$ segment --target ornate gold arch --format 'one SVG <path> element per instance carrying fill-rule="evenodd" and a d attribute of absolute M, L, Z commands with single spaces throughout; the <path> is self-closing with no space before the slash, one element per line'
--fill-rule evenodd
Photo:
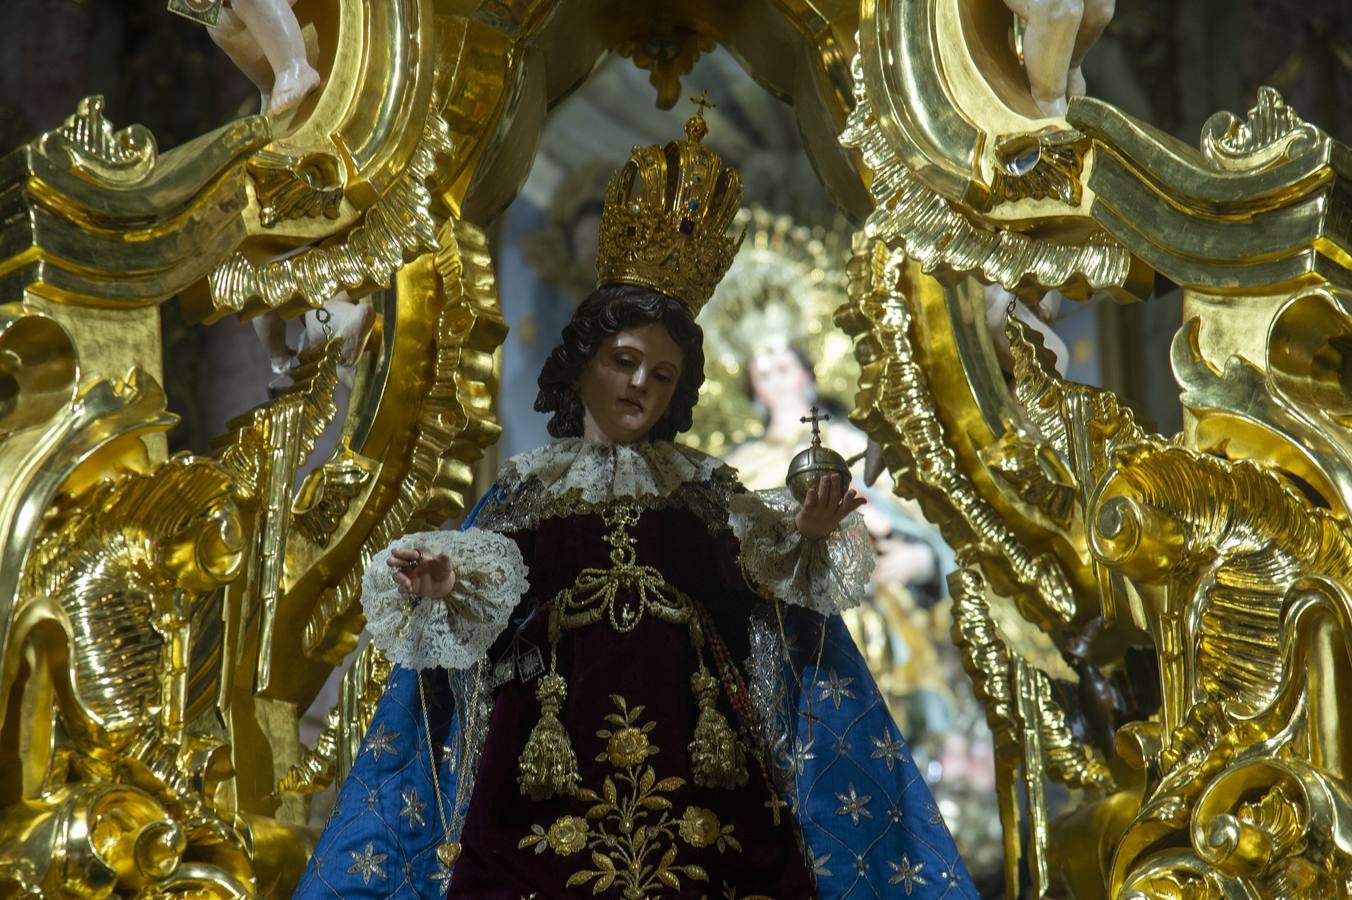
<path fill-rule="evenodd" d="M 284 117 L 248 117 L 161 155 L 145 129 L 112 127 L 98 98 L 6 159 L 0 333 L 0 685 L 8 697 L 0 728 L 0 885 L 54 896 L 205 892 L 215 897 L 286 891 L 306 857 L 302 792 L 343 772 L 386 671 L 377 656 L 359 655 L 318 747 L 300 747 L 295 722 L 362 626 L 355 593 L 364 560 L 404 529 L 461 512 L 475 462 L 497 435 L 492 406 L 503 331 L 483 229 L 521 188 L 546 114 L 611 50 L 648 69 L 665 100 L 700 50 L 723 43 L 768 91 L 794 105 L 809 156 L 843 210 L 862 221 L 838 323 L 853 336 L 863 373 L 854 418 L 877 439 L 900 490 L 914 494 L 960 553 L 955 630 L 999 738 L 1009 850 L 1018 850 L 1018 789 L 1026 790 L 1034 888 L 1083 896 L 1345 894 L 1349 871 L 1348 786 L 1336 696 L 1348 685 L 1346 354 L 1352 248 L 1345 185 L 1349 152 L 1264 92 L 1246 120 L 1218 113 L 1194 151 L 1094 99 L 1074 99 L 1064 119 L 1037 118 L 1008 39 L 1011 17 L 999 0 L 760 1 L 667 3 L 299 0 L 295 8 L 319 48 L 323 87 Z M 332 417 L 337 345 L 312 347 L 289 390 L 235 421 L 212 456 L 169 458 L 158 306 L 174 299 L 198 322 L 273 309 L 292 316 L 341 289 L 368 296 L 381 317 L 376 351 L 364 357 L 338 451 L 293 491 L 295 473 Z M 1157 271 L 1186 289 L 1173 361 L 1187 415 L 1180 437 L 1152 436 L 1110 393 L 1061 381 L 1034 337 L 1012 324 L 1013 394 L 995 364 L 975 276 L 1031 297 L 1046 287 L 1143 299 Z M 1147 636 L 1157 653 L 1164 698 L 1155 720 L 1124 724 L 1108 750 L 1078 743 L 1046 675 L 1001 620 L 1023 615 L 1062 648 L 1080 647 L 1087 620 L 1108 620 L 1080 661 L 1113 668 L 1127 644 Z M 1064 840 L 1053 842 L 1040 787 L 1051 776 L 1091 791 Z"/>
<path fill-rule="evenodd" d="M 244 118 L 162 155 L 144 128 L 115 129 L 97 96 L 85 101 L 64 126 L 11 153 L 4 179 L 21 215 L 9 217 L 0 280 L 0 540 L 0 675 L 8 701 L 0 725 L 0 753 L 12 773 L 0 798 L 0 884 L 52 896 L 205 891 L 214 897 L 286 892 L 306 858 L 303 794 L 345 770 L 387 671 L 382 659 L 363 652 L 347 670 L 339 703 L 316 749 L 299 745 L 295 722 L 335 665 L 354 647 L 363 620 L 355 597 L 365 559 L 411 525 L 441 522 L 463 510 L 474 464 L 498 432 L 493 412 L 502 324 L 483 229 L 523 183 L 547 110 L 585 78 L 602 55 L 618 48 L 669 86 L 673 71 L 642 57 L 642 48 L 729 46 L 776 95 L 796 102 L 822 169 L 858 210 L 867 200 L 834 131 L 845 117 L 854 11 L 764 2 L 730 12 L 720 3 L 673 4 L 660 22 L 619 3 L 298 2 L 295 9 L 318 49 L 323 86 L 290 114 Z M 376 352 L 364 356 L 337 451 L 293 490 L 297 471 L 335 415 L 336 343 L 307 350 L 292 388 L 234 421 L 210 457 L 168 457 L 158 305 L 177 300 L 190 321 L 275 310 L 289 317 L 343 289 L 368 298 L 380 315 Z"/>

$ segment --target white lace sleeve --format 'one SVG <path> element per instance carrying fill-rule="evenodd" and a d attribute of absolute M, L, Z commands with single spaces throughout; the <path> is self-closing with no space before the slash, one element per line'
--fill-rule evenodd
<path fill-rule="evenodd" d="M 740 543 L 740 568 L 753 589 L 775 599 L 829 615 L 861 604 L 873 572 L 874 558 L 872 546 L 861 516 L 852 512 L 827 539 L 804 540 L 794 521 L 798 505 L 787 489 L 734 494 L 730 502 L 730 524 Z"/>
<path fill-rule="evenodd" d="M 362 603 L 372 642 L 395 663 L 412 668 L 465 669 L 479 660 L 504 629 L 515 606 L 528 588 L 526 565 L 515 543 L 502 535 L 479 529 L 463 531 L 438 531 L 408 534 L 372 558 L 363 576 Z M 398 593 L 386 562 L 394 547 L 421 549 L 427 555 L 447 554 L 457 576 L 451 595 L 437 600 Z"/>

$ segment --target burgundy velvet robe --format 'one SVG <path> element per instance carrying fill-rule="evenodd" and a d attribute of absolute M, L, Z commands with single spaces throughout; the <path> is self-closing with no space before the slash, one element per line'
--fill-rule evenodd
<path fill-rule="evenodd" d="M 560 717 L 577 754 L 581 786 L 602 793 L 606 776 L 612 776 L 622 796 L 631 790 L 605 755 L 608 742 L 595 733 L 600 729 L 617 730 L 605 717 L 619 711 L 611 695 L 622 696 L 629 709 L 644 707 L 635 724 L 656 723 L 646 736 L 660 751 L 646 759 L 658 779 L 681 778 L 682 786 L 661 793 L 671 807 L 646 811 L 633 827 L 652 826 L 663 813 L 678 822 L 690 806 L 709 811 L 737 845 L 694 847 L 674 829 L 642 863 L 654 867 L 674 846 L 676 867 L 694 863 L 707 873 L 707 881 L 679 874 L 680 889 L 661 888 L 661 897 L 803 900 L 820 896 L 804 860 L 792 814 L 766 805 L 773 797 L 755 760 L 747 754 L 748 782 L 739 789 L 701 788 L 693 784 L 689 749 L 700 710 L 689 680 L 698 667 L 688 627 L 647 616 L 630 633 L 618 634 L 606 620 L 564 632 L 559 642 L 558 671 L 568 682 L 567 699 Z M 599 870 L 593 851 L 585 847 L 563 855 L 548 846 L 536 853 L 540 834 L 565 815 L 584 817 L 593 803 L 572 796 L 536 802 L 523 796 L 518 786 L 518 760 L 540 713 L 535 681 L 507 681 L 498 692 L 462 834 L 462 854 L 453 871 L 448 896 L 493 900 L 593 896 L 594 877 L 570 888 L 564 885 L 581 869 Z M 637 563 L 658 569 L 669 583 L 706 608 L 730 655 L 739 665 L 748 657 L 748 620 L 753 605 L 766 602 L 748 590 L 737 564 L 737 539 L 726 529 L 713 534 L 693 512 L 674 507 L 645 511 L 630 532 L 637 540 Z M 530 590 L 516 611 L 527 620 L 519 635 L 540 649 L 548 666 L 548 601 L 570 585 L 583 567 L 610 568 L 608 530 L 598 514 L 545 519 L 536 530 L 512 534 L 529 569 Z M 489 655 L 496 660 L 511 652 L 513 636 L 510 626 Z M 721 686 L 718 707 L 735 730 L 738 720 Z M 619 877 L 600 897 L 628 897 Z M 589 818 L 589 825 L 605 827 L 624 844 L 619 827 Z M 711 646 L 704 649 L 707 669 L 718 674 Z M 602 845 L 599 850 L 623 869 L 625 860 Z M 522 848 L 521 841 L 534 833 L 536 844 Z"/>

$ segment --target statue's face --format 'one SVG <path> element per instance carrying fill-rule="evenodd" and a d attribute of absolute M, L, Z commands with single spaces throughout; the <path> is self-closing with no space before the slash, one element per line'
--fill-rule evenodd
<path fill-rule="evenodd" d="M 650 324 L 625 330 L 607 337 L 584 368 L 579 379 L 580 398 L 585 410 L 583 435 L 591 440 L 615 443 L 632 443 L 646 439 L 649 432 L 665 415 L 682 372 L 684 353 L 662 325 Z"/>

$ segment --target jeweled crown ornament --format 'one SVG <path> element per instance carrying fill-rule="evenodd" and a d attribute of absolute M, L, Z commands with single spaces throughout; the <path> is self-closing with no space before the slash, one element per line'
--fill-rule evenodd
<path fill-rule="evenodd" d="M 810 446 L 797 454 L 791 461 L 786 479 L 786 483 L 793 497 L 801 503 L 810 489 L 826 476 L 835 475 L 840 476 L 842 496 L 848 489 L 851 481 L 851 475 L 847 461 L 838 453 L 822 445 L 819 425 L 821 421 L 830 419 L 829 415 L 819 413 L 817 407 L 813 405 L 810 416 L 804 417 L 801 421 L 812 425 L 812 440 Z"/>
<path fill-rule="evenodd" d="M 600 228 L 597 262 L 597 284 L 624 283 L 648 287 L 679 300 L 695 316 L 712 295 L 740 247 L 742 235 L 729 237 L 727 233 L 740 207 L 742 188 L 739 172 L 723 165 L 720 157 L 701 143 L 708 131 L 703 108 L 714 106 L 705 95 L 691 100 L 700 108 L 686 123 L 686 138 L 659 145 L 635 146 L 627 163 L 610 178 Z"/>

